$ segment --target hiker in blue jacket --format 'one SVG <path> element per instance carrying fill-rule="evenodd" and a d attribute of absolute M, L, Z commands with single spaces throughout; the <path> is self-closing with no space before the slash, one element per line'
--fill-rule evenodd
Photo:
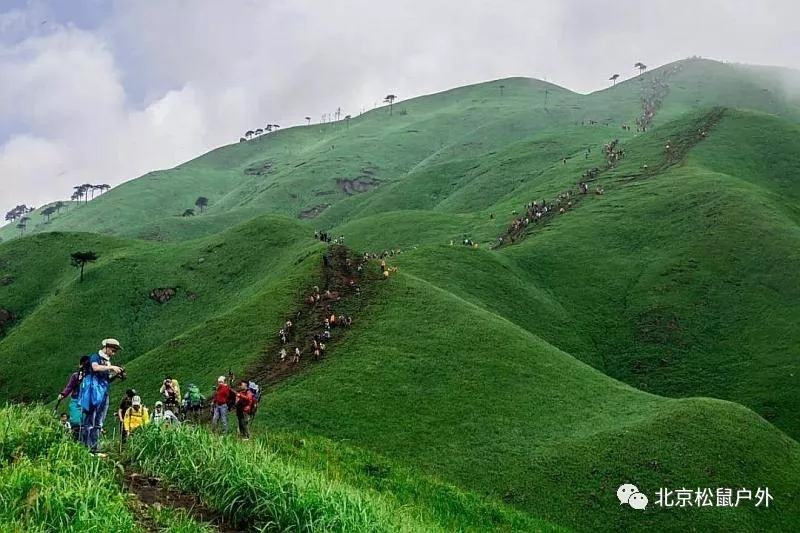
<path fill-rule="evenodd" d="M 80 359 L 77 371 L 72 373 L 68 382 L 62 392 L 58 396 L 57 401 L 59 404 L 63 398 L 70 397 L 68 422 L 70 423 L 72 437 L 76 441 L 80 440 L 80 429 L 82 421 L 82 412 L 79 400 L 81 385 L 88 366 L 89 356 L 84 355 Z"/>
<path fill-rule="evenodd" d="M 104 456 L 98 453 L 99 436 L 108 410 L 110 380 L 115 377 L 124 378 L 124 370 L 121 366 L 111 365 L 110 358 L 121 349 L 120 343 L 115 339 L 103 339 L 100 351 L 90 356 L 88 370 L 81 388 L 80 399 L 81 408 L 83 412 L 81 434 L 81 442 L 88 447 L 92 454 Z"/>

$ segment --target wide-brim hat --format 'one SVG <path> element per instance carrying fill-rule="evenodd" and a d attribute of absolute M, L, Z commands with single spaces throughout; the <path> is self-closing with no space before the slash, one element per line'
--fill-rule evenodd
<path fill-rule="evenodd" d="M 103 339 L 101 345 L 103 348 L 108 346 L 117 348 L 119 350 L 123 349 L 122 348 L 118 340 L 113 338 L 106 338 L 108 339 Z"/>

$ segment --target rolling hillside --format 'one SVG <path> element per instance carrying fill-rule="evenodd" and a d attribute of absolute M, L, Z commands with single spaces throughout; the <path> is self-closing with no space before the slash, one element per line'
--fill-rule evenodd
<path fill-rule="evenodd" d="M 402 251 L 387 258 L 399 271 L 382 280 L 375 260 L 367 264 L 360 295 L 346 304 L 355 317 L 350 330 L 337 330 L 329 354 L 271 386 L 258 423 L 267 436 L 288 431 L 336 441 L 383 456 L 548 523 L 578 531 L 787 531 L 800 520 L 800 359 L 800 302 L 799 103 L 783 82 L 789 72 L 694 60 L 668 65 L 598 93 L 582 96 L 540 81 L 516 78 L 472 86 L 395 104 L 392 117 L 382 108 L 345 122 L 293 128 L 219 149 L 170 170 L 152 172 L 42 223 L 34 213 L 25 238 L 13 227 L 0 229 L 0 308 L 7 311 L 0 343 L 0 399 L 54 398 L 77 358 L 110 334 L 121 339 L 129 381 L 151 403 L 165 374 L 210 386 L 216 375 L 277 366 L 277 330 L 287 318 L 308 316 L 304 299 L 314 285 L 325 287 L 330 249 L 314 237 L 315 228 L 342 237 L 357 252 Z M 755 506 L 673 509 L 656 506 L 656 492 L 661 488 L 768 488 L 774 499 L 768 510 Z M 497 240 L 533 200 L 566 208 L 526 227 L 513 244 Z M 617 486 L 635 482 L 651 499 L 645 512 L 618 505 Z M 80 282 L 68 255 L 90 249 L 99 255 Z M 206 213 L 180 217 L 199 195 L 211 200 Z M 603 145 L 615 139 L 625 155 L 609 167 Z M 589 181 L 590 195 L 577 192 L 580 180 Z M 475 249 L 460 244 L 465 237 L 478 243 Z"/>

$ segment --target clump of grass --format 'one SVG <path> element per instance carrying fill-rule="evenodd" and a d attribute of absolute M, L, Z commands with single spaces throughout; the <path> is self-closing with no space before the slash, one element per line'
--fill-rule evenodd
<path fill-rule="evenodd" d="M 149 517 L 161 533 L 211 533 L 216 530 L 208 525 L 198 522 L 183 509 L 176 509 L 167 507 L 148 506 L 147 511 Z"/>
<path fill-rule="evenodd" d="M 23 456 L 36 457 L 47 454 L 52 446 L 65 442 L 66 438 L 64 430 L 58 425 L 49 412 L 42 408 L 31 408 L 14 405 L 8 405 L 0 408 L 0 462 L 6 463 Z"/>
<path fill-rule="evenodd" d="M 24 409 L 17 407 L 0 408 L 0 447 L 3 451 L 2 459 L 10 464 L 0 469 L 0 523 L 9 531 L 104 531 L 127 532 L 139 531 L 133 517 L 126 507 L 126 501 L 116 481 L 114 467 L 89 455 L 84 448 L 64 438 L 62 430 L 43 408 Z"/>
<path fill-rule="evenodd" d="M 127 452 L 134 463 L 147 474 L 157 475 L 177 485 L 180 489 L 197 494 L 204 503 L 217 510 L 234 526 L 270 530 L 329 531 L 431 531 L 439 529 L 429 524 L 424 525 L 402 511 L 389 505 L 377 495 L 357 490 L 347 485 L 327 479 L 323 475 L 288 464 L 257 441 L 243 443 L 218 439 L 204 430 L 193 428 L 167 428 L 150 427 L 137 433 L 131 440 Z"/>

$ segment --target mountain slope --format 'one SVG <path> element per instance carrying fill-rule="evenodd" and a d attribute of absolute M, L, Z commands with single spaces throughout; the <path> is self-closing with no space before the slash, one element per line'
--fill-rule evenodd
<path fill-rule="evenodd" d="M 344 356 L 327 361 L 319 371 L 297 378 L 268 397 L 269 425 L 317 432 L 403 458 L 455 482 L 503 498 L 543 518 L 552 519 L 581 531 L 608 531 L 657 525 L 662 531 L 679 531 L 689 527 L 734 529 L 787 527 L 800 510 L 792 487 L 797 481 L 793 472 L 800 466 L 800 446 L 752 413 L 732 404 L 711 400 L 668 400 L 634 390 L 606 377 L 505 320 L 407 273 L 390 278 L 353 338 L 347 338 Z M 754 513 L 752 509 L 719 509 L 680 513 L 665 509 L 639 514 L 620 506 L 615 496 L 618 485 L 633 479 L 654 503 L 657 487 L 770 485 L 780 496 L 785 514 Z"/>
<path fill-rule="evenodd" d="M 585 97 L 533 79 L 499 80 L 403 102 L 339 123 L 292 128 L 214 151 L 171 170 L 151 173 L 38 225 L 35 215 L 25 237 L 0 243 L 0 317 L 5 321 L 0 339 L 0 399 L 54 397 L 79 357 L 110 335 L 122 339 L 129 382 L 151 403 L 165 374 L 207 386 L 230 369 L 238 375 L 258 364 L 259 377 L 275 370 L 278 327 L 301 310 L 312 285 L 324 286 L 323 244 L 313 238 L 314 229 L 324 229 L 358 252 L 394 251 L 387 261 L 400 270 L 383 280 L 376 260 L 367 265 L 368 279 L 378 278 L 350 306 L 356 322 L 319 364 L 310 362 L 271 388 L 258 419 L 264 430 L 285 429 L 345 441 L 357 448 L 386 455 L 470 491 L 502 499 L 529 515 L 581 531 L 790 530 L 800 516 L 799 374 L 800 224 L 796 187 L 800 136 L 795 95 L 778 91 L 784 73 L 690 59 L 648 73 Z M 771 508 L 660 509 L 655 503 L 658 488 L 768 488 L 775 499 Z M 523 226 L 512 243 L 498 239 L 533 201 L 554 207 L 542 221 Z M 645 513 L 618 504 L 615 488 L 626 481 L 638 484 L 651 500 Z M 100 256 L 80 283 L 68 255 L 79 250 L 95 250 Z M 206 213 L 180 216 L 201 194 L 211 200 Z M 604 146 L 615 138 L 625 154 L 608 166 Z M 590 195 L 577 193 L 580 180 L 588 180 Z M 4 239 L 19 230 L 3 227 Z"/>
<path fill-rule="evenodd" d="M 580 156 L 587 146 L 598 148 L 613 137 L 628 138 L 633 134 L 619 130 L 622 123 L 634 124 L 655 81 L 668 87 L 652 123 L 659 124 L 690 110 L 714 105 L 747 108 L 778 114 L 789 120 L 800 120 L 800 101 L 787 82 L 793 71 L 760 70 L 704 60 L 684 60 L 643 74 L 609 89 L 584 96 L 535 80 L 515 78 L 475 85 L 397 103 L 398 112 L 390 117 L 382 107 L 345 122 L 289 128 L 242 143 L 223 147 L 173 169 L 154 172 L 115 188 L 85 205 L 54 217 L 48 225 L 34 212 L 28 231 L 59 230 L 86 230 L 161 240 L 179 240 L 223 230 L 231 223 L 243 222 L 256 212 L 281 214 L 292 217 L 321 211 L 353 198 L 354 189 L 342 181 L 357 182 L 356 190 L 382 189 L 417 175 L 422 182 L 426 172 L 437 172 L 434 166 L 486 155 L 529 137 L 534 143 L 531 150 L 554 163 L 565 157 Z M 201 196 L 210 199 L 209 213 L 228 213 L 214 225 L 198 221 L 200 228 L 162 232 L 151 226 L 172 223 Z M 447 190 L 438 192 L 436 204 L 449 211 L 487 209 L 497 197 L 484 195 L 486 188 L 472 193 L 460 185 L 448 188 L 457 196 L 448 202 Z M 407 187 L 401 186 L 371 209 L 385 209 L 392 201 L 406 198 Z M 535 143 L 549 132 L 557 141 L 551 150 Z M 0 229 L 0 238 L 9 239 L 20 233 L 14 226 Z M 325 217 L 324 224 L 340 223 L 348 219 L 340 216 Z M 501 180 L 496 190 L 506 187 Z M 502 96 L 497 86 L 504 86 Z"/>

